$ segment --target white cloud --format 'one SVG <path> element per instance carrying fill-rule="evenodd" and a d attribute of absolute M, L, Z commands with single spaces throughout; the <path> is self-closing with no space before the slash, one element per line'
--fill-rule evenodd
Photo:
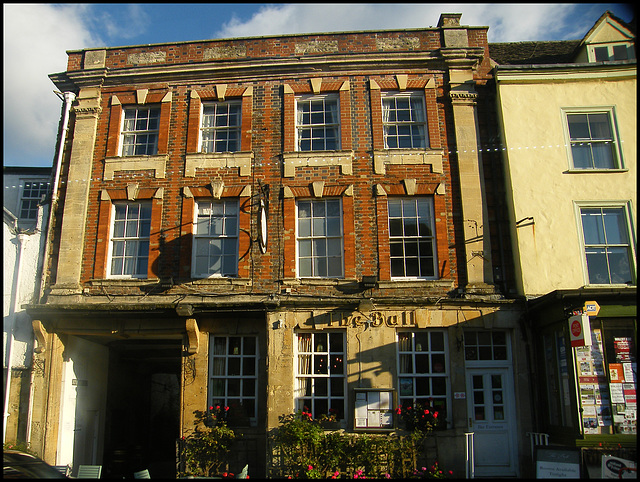
<path fill-rule="evenodd" d="M 145 33 L 150 22 L 149 15 L 145 9 L 144 5 L 138 4 L 123 4 L 112 6 L 109 11 L 99 5 L 92 7 L 92 16 L 85 18 L 95 30 L 104 30 L 107 37 L 111 39 L 126 40 L 133 38 Z"/>
<path fill-rule="evenodd" d="M 66 71 L 67 58 L 66 51 L 99 45 L 101 41 L 90 34 L 85 25 L 89 7 L 77 4 L 55 6 L 47 4 L 5 4 L 3 8 L 4 26 L 4 165 L 30 165 L 49 166 L 54 158 L 57 128 L 61 110 L 61 100 L 52 92 L 56 89 L 47 74 Z"/>
<path fill-rule="evenodd" d="M 377 4 L 299 4 L 271 5 L 263 7 L 247 21 L 243 22 L 234 17 L 216 33 L 217 37 L 236 37 L 318 32 L 435 27 L 442 13 L 462 13 L 461 24 L 467 25 L 489 26 L 489 41 L 498 42 L 548 39 L 551 35 L 560 36 L 566 27 L 566 23 L 573 14 L 577 4 Z"/>

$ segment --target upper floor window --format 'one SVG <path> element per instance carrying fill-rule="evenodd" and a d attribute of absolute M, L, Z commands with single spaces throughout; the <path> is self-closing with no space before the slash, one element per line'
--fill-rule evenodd
<path fill-rule="evenodd" d="M 242 110 L 241 101 L 227 101 L 223 102 L 211 102 L 203 103 L 202 108 L 202 120 L 200 133 L 201 137 L 201 152 L 208 153 L 233 152 L 240 151 L 241 113 Z"/>
<path fill-rule="evenodd" d="M 428 147 L 428 139 L 425 110 L 424 95 L 419 93 L 390 93 L 382 96 L 382 108 L 385 149 L 392 149 L 399 148 L 416 149 Z"/>
<path fill-rule="evenodd" d="M 590 47 L 592 58 L 595 62 L 606 61 L 618 61 L 635 59 L 635 52 L 632 44 L 622 43 L 614 43 L 616 44 L 592 45 Z"/>
<path fill-rule="evenodd" d="M 151 220 L 151 202 L 134 202 L 132 203 L 118 203 L 113 205 L 113 221 L 111 233 L 110 260 L 110 277 L 146 278 L 148 269 L 149 243 Z"/>
<path fill-rule="evenodd" d="M 22 195 L 20 200 L 19 213 L 19 220 L 34 220 L 37 218 L 38 206 L 42 200 L 43 197 L 48 193 L 49 183 L 45 181 L 23 181 L 22 188 Z"/>
<path fill-rule="evenodd" d="M 324 199 L 320 200 L 302 200 L 297 202 L 297 249 L 298 277 L 323 277 L 338 278 L 343 276 L 343 245 L 342 222 L 342 208 L 340 199 Z"/>
<path fill-rule="evenodd" d="M 327 94 L 326 95 L 304 96 L 296 99 L 296 125 L 297 151 L 313 151 L 336 150 L 340 149 L 340 124 L 338 94 Z"/>
<path fill-rule="evenodd" d="M 580 212 L 588 281 L 589 284 L 624 284 L 635 283 L 634 257 L 630 240 L 629 217 L 625 206 L 612 206 L 610 207 L 581 207 Z"/>
<path fill-rule="evenodd" d="M 388 199 L 389 233 L 391 272 L 391 277 L 434 278 L 437 274 L 436 243 L 433 210 L 433 199 L 425 197 Z"/>
<path fill-rule="evenodd" d="M 198 201 L 197 206 L 195 225 L 192 271 L 193 277 L 230 276 L 238 276 L 238 200 L 234 200 L 206 201 Z"/>
<path fill-rule="evenodd" d="M 125 108 L 121 133 L 122 156 L 157 155 L 160 112 L 160 108 L 146 107 L 135 107 L 133 108 Z"/>
<path fill-rule="evenodd" d="M 572 161 L 574 169 L 620 169 L 620 164 L 618 154 L 618 145 L 615 127 L 612 116 L 612 111 L 577 112 L 566 114 L 570 140 Z"/>

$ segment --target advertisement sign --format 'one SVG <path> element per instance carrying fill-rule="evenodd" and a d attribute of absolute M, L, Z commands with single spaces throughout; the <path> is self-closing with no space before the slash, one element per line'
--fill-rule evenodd
<path fill-rule="evenodd" d="M 636 469 L 636 463 L 632 461 L 608 455 L 602 455 L 602 470 L 601 477 L 604 479 L 635 478 L 637 477 L 637 472 L 625 469 Z"/>
<path fill-rule="evenodd" d="M 589 316 L 585 314 L 571 316 L 569 319 L 570 339 L 572 347 L 589 346 L 592 344 L 592 340 L 589 320 Z"/>

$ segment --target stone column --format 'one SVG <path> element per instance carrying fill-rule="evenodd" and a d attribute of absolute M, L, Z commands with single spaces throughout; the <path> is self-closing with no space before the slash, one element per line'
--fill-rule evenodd
<path fill-rule="evenodd" d="M 460 14 L 442 14 L 438 25 L 442 30 L 443 47 L 441 52 L 449 71 L 450 95 L 452 106 L 456 144 L 453 148 L 458 162 L 463 219 L 467 277 L 467 291 L 493 291 L 493 282 L 488 220 L 485 196 L 483 173 L 479 152 L 481 144 L 478 137 L 477 112 L 476 105 L 477 95 L 473 78 L 474 70 L 484 54 L 483 49 L 478 47 L 469 47 L 467 29 L 459 25 Z"/>
<path fill-rule="evenodd" d="M 75 116 L 75 125 L 70 156 L 61 232 L 56 282 L 52 293 L 73 292 L 79 291 L 85 234 L 88 199 L 98 118 L 101 110 L 100 104 L 101 96 L 99 88 L 83 88 L 77 97 L 77 104 L 73 109 Z"/>

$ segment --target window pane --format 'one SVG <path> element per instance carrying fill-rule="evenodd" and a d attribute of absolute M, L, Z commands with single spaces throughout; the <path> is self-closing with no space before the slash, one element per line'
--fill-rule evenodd
<path fill-rule="evenodd" d="M 609 248 L 609 265 L 611 273 L 611 283 L 618 284 L 624 284 L 631 283 L 632 281 L 630 262 L 627 249 L 625 248 Z"/>
<path fill-rule="evenodd" d="M 605 61 L 609 60 L 608 49 L 608 47 L 595 47 L 594 50 L 596 61 Z"/>
<path fill-rule="evenodd" d="M 587 248 L 586 251 L 587 265 L 588 269 L 589 283 L 594 284 L 609 284 L 609 279 L 606 252 L 604 248 Z"/>
<path fill-rule="evenodd" d="M 613 45 L 614 60 L 618 61 L 619 60 L 627 60 L 628 58 L 627 46 L 625 45 L 615 45 L 614 47 Z"/>
<path fill-rule="evenodd" d="M 614 146 L 612 143 L 606 142 L 608 143 L 596 143 L 592 144 L 591 149 L 594 161 L 594 169 L 611 169 L 615 168 L 614 161 L 614 154 L 613 150 Z"/>
<path fill-rule="evenodd" d="M 608 114 L 604 113 L 598 113 L 596 114 L 589 114 L 589 122 L 591 134 L 590 138 L 593 139 L 603 139 L 601 140 L 611 139 L 611 132 L 609 118 Z"/>
<path fill-rule="evenodd" d="M 586 114 L 572 114 L 567 116 L 568 123 L 571 139 L 590 139 L 588 123 Z"/>
<path fill-rule="evenodd" d="M 605 243 L 604 230 L 602 222 L 601 211 L 598 209 L 582 209 L 582 220 L 585 243 L 590 245 L 593 244 L 601 244 Z"/>
<path fill-rule="evenodd" d="M 628 242 L 627 227 L 624 218 L 624 211 L 621 209 L 603 209 L 602 213 L 603 215 L 604 225 L 606 233 L 606 238 L 607 244 L 627 244 Z"/>

